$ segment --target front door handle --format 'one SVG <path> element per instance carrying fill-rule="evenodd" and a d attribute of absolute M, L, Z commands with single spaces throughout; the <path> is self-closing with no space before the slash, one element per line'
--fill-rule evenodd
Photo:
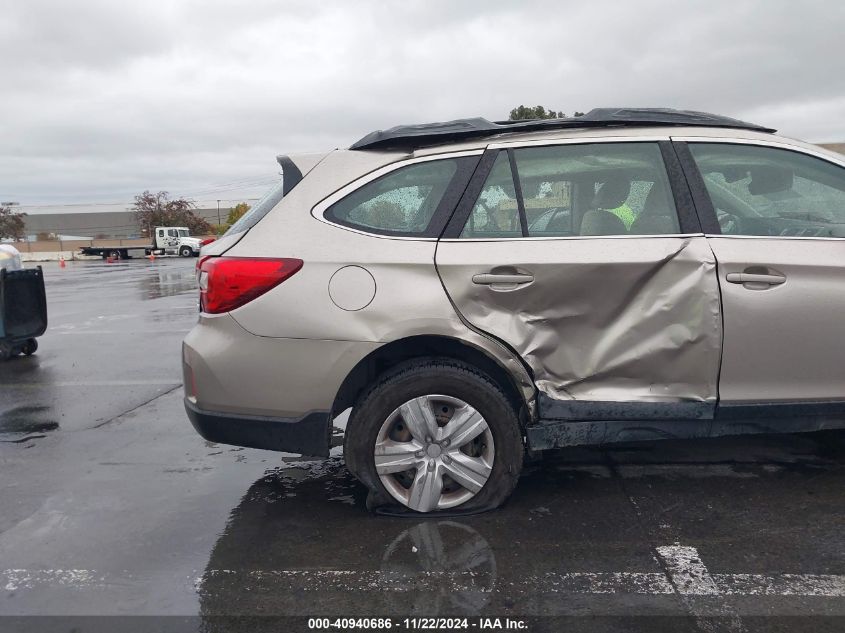
<path fill-rule="evenodd" d="M 750 283 L 755 284 L 777 285 L 782 284 L 786 281 L 786 276 L 771 274 L 747 273 L 744 272 L 740 273 L 727 273 L 726 280 L 731 283 L 742 284 L 746 284 Z"/>
<path fill-rule="evenodd" d="M 526 284 L 534 281 L 534 276 L 529 274 L 505 274 L 485 273 L 483 274 L 477 274 L 472 277 L 473 283 L 479 285 L 508 284 Z"/>

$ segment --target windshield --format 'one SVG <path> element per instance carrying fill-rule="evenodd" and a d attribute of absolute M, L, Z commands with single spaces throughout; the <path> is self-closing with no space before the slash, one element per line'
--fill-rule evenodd
<path fill-rule="evenodd" d="M 189 231 L 186 229 L 180 229 L 178 232 L 179 236 L 181 237 L 185 237 L 189 236 Z"/>
<path fill-rule="evenodd" d="M 236 222 L 228 229 L 224 235 L 228 235 L 242 232 L 247 230 L 253 226 L 267 214 L 282 198 L 284 194 L 282 179 L 277 184 L 273 186 L 257 204 L 252 207 Z"/>

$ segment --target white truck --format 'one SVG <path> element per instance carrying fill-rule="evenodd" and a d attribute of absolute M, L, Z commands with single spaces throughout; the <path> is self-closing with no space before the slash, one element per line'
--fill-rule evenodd
<path fill-rule="evenodd" d="M 105 259 L 110 257 L 116 259 L 126 259 L 136 256 L 153 254 L 158 255 L 178 255 L 184 257 L 198 256 L 202 245 L 212 240 L 208 239 L 204 240 L 197 237 L 191 237 L 187 227 L 167 227 L 159 226 L 154 228 L 153 235 L 153 243 L 149 245 L 127 246 L 114 246 L 100 247 L 94 246 L 80 247 L 81 254 L 101 256 Z"/>

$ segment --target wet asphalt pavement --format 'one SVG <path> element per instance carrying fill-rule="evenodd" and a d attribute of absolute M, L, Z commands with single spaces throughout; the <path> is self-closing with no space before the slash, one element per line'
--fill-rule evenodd
<path fill-rule="evenodd" d="M 527 630 L 760 631 L 776 630 L 845 631 L 845 433 L 729 438 L 700 442 L 666 442 L 558 452 L 527 468 L 510 503 L 499 511 L 473 517 L 416 519 L 369 515 L 362 490 L 347 474 L 338 447 L 326 461 L 207 443 L 192 430 L 181 405 L 180 341 L 196 320 L 195 260 L 157 259 L 108 264 L 97 261 L 45 265 L 50 324 L 36 355 L 0 364 L 0 617 L 0 629 L 80 630 L 129 627 L 210 630 L 299 630 L 307 621 L 233 620 L 218 616 L 492 616 L 530 619 Z M 10 616 L 140 616 L 193 616 L 158 620 L 37 619 Z"/>

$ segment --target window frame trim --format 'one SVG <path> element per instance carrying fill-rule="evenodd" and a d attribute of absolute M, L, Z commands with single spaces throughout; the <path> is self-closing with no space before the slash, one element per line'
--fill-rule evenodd
<path fill-rule="evenodd" d="M 461 166 L 458 167 L 432 216 L 428 229 L 425 233 L 410 235 L 404 232 L 381 232 L 347 225 L 324 216 L 331 206 L 370 183 L 400 169 L 420 163 L 477 156 L 482 157 L 483 149 L 472 150 L 458 151 L 406 159 L 385 165 L 354 180 L 331 194 L 312 207 L 311 214 L 314 219 L 337 228 L 359 234 L 383 239 L 421 241 L 436 241 L 452 214 L 457 202 L 449 203 L 451 196 L 460 199 L 467 185 L 460 187 Z M 477 164 L 465 166 L 464 183 L 470 181 L 478 166 Z"/>
<path fill-rule="evenodd" d="M 721 137 L 686 135 L 670 137 L 675 148 L 687 178 L 704 231 L 704 236 L 710 238 L 780 240 L 843 241 L 845 237 L 815 236 L 763 235 L 730 235 L 722 233 L 712 200 L 706 189 L 703 177 L 696 163 L 689 147 L 689 143 L 707 143 L 725 145 L 751 145 L 783 150 L 816 158 L 845 169 L 845 156 L 841 159 L 830 155 L 824 151 L 816 151 L 806 147 L 778 139 L 771 140 L 755 139 L 744 139 L 732 137 Z"/>

